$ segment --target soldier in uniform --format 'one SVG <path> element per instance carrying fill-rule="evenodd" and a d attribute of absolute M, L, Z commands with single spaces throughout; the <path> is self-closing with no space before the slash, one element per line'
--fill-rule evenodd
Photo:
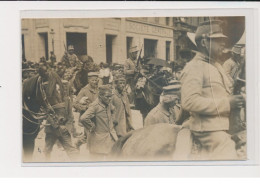
<path fill-rule="evenodd" d="M 241 65 L 245 58 L 244 57 L 244 49 L 243 47 L 239 45 L 235 45 L 232 49 L 232 57 L 226 61 L 225 62 L 223 65 L 223 67 L 231 81 L 232 81 L 233 84 L 236 79 L 237 79 L 240 68 Z"/>
<path fill-rule="evenodd" d="M 128 95 L 129 97 L 130 102 L 132 105 L 134 98 L 134 93 L 135 83 L 134 78 L 138 68 L 137 63 L 137 55 L 139 50 L 138 50 L 137 46 L 133 46 L 135 47 L 131 47 L 129 51 L 130 55 L 130 57 L 125 61 L 124 68 L 124 73 L 126 76 L 126 84 L 129 85 L 130 89 L 130 91 Z"/>
<path fill-rule="evenodd" d="M 115 108 L 114 112 L 113 113 L 114 120 L 117 124 L 117 126 L 115 127 L 118 137 L 122 137 L 122 136 L 126 135 L 127 132 L 131 130 L 134 130 L 133 126 L 131 113 L 129 101 L 127 95 L 125 91 L 125 85 L 126 81 L 124 76 L 122 75 L 118 75 L 115 77 L 115 81 L 114 81 L 116 86 L 114 92 L 114 94 L 112 98 L 112 103 Z"/>
<path fill-rule="evenodd" d="M 223 34 L 220 21 L 215 20 L 202 23 L 197 29 L 195 39 L 197 47 L 199 51 L 196 55 L 185 67 L 181 76 L 181 82 L 182 86 L 181 91 L 181 102 L 183 109 L 190 112 L 191 116 L 189 120 L 189 128 L 194 138 L 201 144 L 200 158 L 197 159 L 237 159 L 234 140 L 232 142 L 230 135 L 225 131 L 229 130 L 229 117 L 231 109 L 241 108 L 245 102 L 245 100 L 242 95 L 237 95 L 231 96 L 231 89 L 232 85 L 225 72 L 222 66 L 224 62 L 221 58 L 225 48 L 225 43 L 228 38 Z M 181 140 L 182 144 L 186 144 L 185 141 Z M 178 148 L 176 145 L 176 151 Z M 181 154 L 185 154 L 183 151 Z"/>
<path fill-rule="evenodd" d="M 74 108 L 80 113 L 80 116 L 88 109 L 89 105 L 97 99 L 98 95 L 98 80 L 99 82 L 98 75 L 100 75 L 96 72 L 89 72 L 88 75 L 88 82 L 89 82 L 85 87 L 81 89 L 75 100 L 74 104 Z M 85 129 L 83 135 L 79 137 L 78 142 L 77 140 L 76 145 L 79 149 L 80 146 L 86 142 L 87 138 L 87 133 Z M 79 122 L 78 126 L 82 127 L 83 125 Z"/>
<path fill-rule="evenodd" d="M 178 83 L 171 85 L 170 85 L 163 87 L 163 91 L 160 97 L 160 103 L 150 111 L 145 119 L 144 123 L 144 127 L 155 124 L 162 123 L 175 124 L 176 115 L 175 114 L 174 107 L 179 99 L 180 94 L 180 90 L 181 86 L 179 82 Z"/>
<path fill-rule="evenodd" d="M 114 144 L 118 138 L 116 132 L 114 128 L 114 123 L 112 117 L 112 110 L 113 108 L 111 103 L 112 95 L 112 87 L 109 85 L 103 85 L 99 87 L 99 91 L 98 98 L 92 103 L 84 114 L 80 117 L 80 121 L 89 132 L 88 136 L 88 145 L 90 153 L 94 159 L 105 160 L 110 152 Z"/>
<path fill-rule="evenodd" d="M 69 45 L 68 48 L 68 54 L 66 51 L 65 53 L 61 60 L 62 64 L 63 62 L 67 68 L 74 68 L 76 69 L 80 64 L 80 62 L 77 56 L 76 55 L 75 53 L 74 55 L 74 47 L 73 45 Z"/>

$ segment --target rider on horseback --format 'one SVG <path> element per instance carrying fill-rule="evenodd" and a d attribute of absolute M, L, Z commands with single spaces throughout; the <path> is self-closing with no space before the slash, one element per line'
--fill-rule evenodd
<path fill-rule="evenodd" d="M 185 67 L 181 76 L 182 90 L 181 89 L 182 105 L 183 109 L 189 111 L 191 115 L 188 124 L 192 137 L 198 141 L 201 147 L 200 154 L 201 158 L 196 159 L 235 159 L 237 158 L 234 141 L 231 140 L 230 135 L 226 132 L 229 128 L 229 118 L 230 110 L 243 106 L 246 100 L 240 95 L 231 96 L 231 89 L 232 85 L 225 72 L 222 66 L 224 62 L 221 58 L 225 47 L 225 41 L 227 41 L 227 36 L 224 35 L 222 31 L 220 21 L 215 20 L 202 23 L 197 29 L 195 39 L 197 47 L 199 51 L 196 55 Z M 191 142 L 185 142 L 185 140 L 178 137 L 178 141 L 176 146 L 175 159 L 186 159 L 191 155 L 185 155 L 187 148 L 181 147 L 185 144 Z M 180 132 L 183 132 L 188 130 L 185 129 Z"/>

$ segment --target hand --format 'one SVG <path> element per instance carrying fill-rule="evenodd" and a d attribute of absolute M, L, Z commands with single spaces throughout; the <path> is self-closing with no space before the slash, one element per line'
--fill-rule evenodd
<path fill-rule="evenodd" d="M 90 129 L 89 131 L 92 132 L 94 132 L 96 127 L 95 126 L 94 124 L 93 124 Z"/>
<path fill-rule="evenodd" d="M 241 95 L 234 95 L 235 96 L 231 96 L 229 99 L 231 109 L 239 108 L 243 107 L 244 103 L 245 105 L 245 100 L 243 96 Z"/>

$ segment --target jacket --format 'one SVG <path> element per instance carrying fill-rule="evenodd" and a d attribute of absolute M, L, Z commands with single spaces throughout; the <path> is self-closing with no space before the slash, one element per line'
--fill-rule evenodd
<path fill-rule="evenodd" d="M 181 78 L 181 101 L 183 109 L 189 111 L 191 115 L 190 122 L 190 129 L 194 131 L 208 131 L 229 130 L 229 120 L 230 108 L 229 97 L 231 93 L 232 84 L 228 78 L 224 70 L 220 64 L 216 62 L 210 62 L 209 58 L 198 52 L 195 57 L 186 65 L 182 73 Z"/>
<path fill-rule="evenodd" d="M 116 131 L 118 136 L 123 136 L 131 129 L 133 129 L 132 120 L 131 114 L 129 101 L 127 96 L 126 92 L 124 92 L 121 94 L 120 95 L 116 89 L 112 98 L 112 103 L 115 108 L 114 113 L 112 114 L 114 114 L 113 118 L 118 124 L 115 128 Z"/>
<path fill-rule="evenodd" d="M 112 105 L 110 104 L 106 106 L 97 98 L 89 107 L 85 113 L 80 117 L 80 121 L 84 126 L 86 129 L 90 131 L 88 139 L 90 153 L 94 153 L 109 154 L 115 142 L 118 138 L 115 130 L 112 118 Z"/>

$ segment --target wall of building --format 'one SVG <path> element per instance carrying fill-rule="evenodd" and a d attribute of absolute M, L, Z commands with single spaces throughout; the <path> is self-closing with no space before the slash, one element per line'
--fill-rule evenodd
<path fill-rule="evenodd" d="M 88 55 L 92 56 L 96 63 L 105 62 L 107 59 L 106 38 L 110 38 L 112 41 L 112 62 L 123 63 L 127 57 L 127 37 L 133 37 L 132 46 L 138 46 L 140 49 L 144 44 L 144 39 L 157 40 L 157 49 L 156 56 L 162 59 L 166 59 L 166 41 L 170 42 L 170 59 L 173 60 L 174 56 L 173 47 L 174 43 L 173 38 L 173 23 L 172 18 L 168 18 L 167 22 L 165 17 L 151 17 L 147 18 L 118 18 L 96 19 L 22 19 L 22 33 L 24 36 L 24 47 L 26 59 L 37 63 L 41 57 L 44 56 L 44 48 L 48 47 L 48 53 L 54 50 L 58 62 L 63 55 L 68 41 L 66 37 L 66 33 L 77 33 L 86 34 L 86 51 Z M 44 42 L 42 33 L 47 33 L 48 37 L 48 46 L 44 47 Z M 142 52 L 142 56 L 144 56 L 144 52 Z"/>

